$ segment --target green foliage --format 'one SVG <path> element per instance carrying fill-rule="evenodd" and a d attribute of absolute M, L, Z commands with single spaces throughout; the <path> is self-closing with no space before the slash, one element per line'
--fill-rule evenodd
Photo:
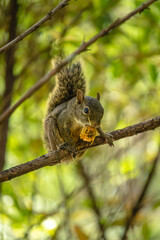
<path fill-rule="evenodd" d="M 160 3 L 157 1 L 147 10 L 129 20 L 117 29 L 113 30 L 110 34 L 89 47 L 89 50 L 76 58 L 81 60 L 88 84 L 88 95 L 96 96 L 96 92 L 100 92 L 102 105 L 106 111 L 102 122 L 102 128 L 107 131 L 113 130 L 151 118 L 159 114 L 160 108 L 159 100 L 160 92 L 160 37 L 159 33 L 160 11 Z M 43 240 L 52 239 L 62 240 L 91 239 L 101 239 L 97 222 L 97 217 L 92 200 L 86 188 L 83 176 L 79 173 L 78 162 L 67 165 L 47 167 L 2 184 L 0 207 L 0 239 L 14 240 L 21 239 Z M 72 2 L 34 32 L 16 45 L 14 72 L 16 79 L 14 87 L 12 103 L 16 101 L 52 67 L 51 60 L 62 51 L 67 55 L 76 49 L 84 40 L 88 40 L 94 35 L 117 18 L 123 16 L 143 2 L 142 0 L 135 1 L 119 0 L 98 0 L 88 1 L 78 0 Z M 124 231 L 126 217 L 130 212 L 142 188 L 158 150 L 159 140 L 159 130 L 154 131 L 146 133 L 116 142 L 114 148 L 102 146 L 89 150 L 82 161 L 90 180 L 90 185 L 94 193 L 97 205 L 100 210 L 101 215 L 99 222 L 105 226 L 108 239 L 118 240 Z M 45 153 L 41 139 L 42 131 L 42 123 L 47 97 L 54 85 L 54 77 L 18 108 L 11 116 L 8 137 L 5 169 L 33 159 Z M 144 202 L 144 206 L 134 221 L 135 227 L 129 230 L 128 239 L 160 239 L 160 194 L 159 185 L 160 177 L 156 173 Z M 26 0 L 26 1 L 18 0 L 19 7 L 17 18 L 17 35 L 24 31 L 47 14 L 59 1 Z M 8 40 L 8 29 L 10 16 L 8 14 L 9 1 L 0 1 L 0 8 L 0 42 L 2 47 Z M 5 85 L 5 53 L 0 58 L 0 105 Z"/>

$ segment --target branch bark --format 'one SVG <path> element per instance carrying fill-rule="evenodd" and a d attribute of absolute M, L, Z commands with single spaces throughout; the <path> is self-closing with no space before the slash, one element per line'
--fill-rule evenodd
<path fill-rule="evenodd" d="M 6 51 L 11 48 L 17 43 L 23 39 L 34 31 L 38 28 L 44 23 L 48 20 L 50 20 L 57 12 L 58 11 L 67 5 L 70 0 L 64 0 L 58 4 L 57 7 L 56 7 L 49 12 L 48 13 L 48 14 L 36 23 L 31 27 L 17 37 L 15 38 L 11 41 L 5 45 L 1 48 L 0 49 L 0 54 Z"/>
<path fill-rule="evenodd" d="M 72 53 L 63 60 L 62 60 L 60 64 L 53 69 L 51 70 L 45 75 L 34 85 L 11 107 L 9 108 L 0 115 L 0 123 L 5 119 L 9 117 L 16 109 L 20 104 L 21 104 L 28 98 L 36 91 L 40 88 L 53 76 L 63 67 L 68 64 L 71 60 L 81 53 L 87 50 L 89 46 L 95 42 L 99 39 L 109 34 L 111 31 L 112 30 L 116 28 L 125 22 L 138 13 L 140 13 L 145 9 L 158 0 L 150 0 L 148 1 L 129 13 L 125 16 L 123 18 L 119 18 L 112 23 L 107 27 L 101 30 L 98 34 L 94 35 L 91 39 L 86 42 L 83 42 L 79 48 L 78 48 Z"/>
<path fill-rule="evenodd" d="M 71 154 L 66 150 L 60 150 L 60 149 L 41 156 L 31 161 L 29 161 L 25 163 L 0 172 L 0 182 L 4 182 L 25 174 L 43 167 L 48 166 L 52 166 L 65 161 L 69 156 Z M 142 133 L 146 131 L 153 130 L 160 126 L 160 116 L 148 120 L 147 121 L 141 122 L 137 124 L 129 126 L 125 128 L 109 132 L 113 137 L 113 141 L 119 140 L 119 139 L 135 135 Z M 77 147 L 77 153 L 85 149 L 105 144 L 104 139 L 99 136 L 98 135 L 92 145 L 89 144 L 91 143 L 84 142 L 82 141 Z"/>

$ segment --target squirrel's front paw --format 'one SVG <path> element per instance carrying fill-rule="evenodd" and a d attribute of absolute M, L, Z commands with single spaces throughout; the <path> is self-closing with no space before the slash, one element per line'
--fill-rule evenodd
<path fill-rule="evenodd" d="M 114 147 L 113 140 L 113 136 L 110 134 L 109 133 L 105 134 L 105 138 L 104 136 L 105 141 L 109 146 Z"/>
<path fill-rule="evenodd" d="M 63 150 L 68 150 L 73 158 L 76 158 L 77 152 L 75 146 L 73 146 L 68 143 L 64 143 L 60 145 L 59 144 L 59 148 Z"/>

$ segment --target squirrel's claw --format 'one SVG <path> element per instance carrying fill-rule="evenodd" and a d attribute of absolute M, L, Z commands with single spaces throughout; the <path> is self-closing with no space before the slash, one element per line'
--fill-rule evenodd
<path fill-rule="evenodd" d="M 113 147 L 114 146 L 113 141 L 113 136 L 112 135 L 108 133 L 104 133 L 101 128 L 102 127 L 98 127 L 97 129 L 100 135 L 100 136 L 104 138 L 106 144 L 107 143 L 109 146 Z"/>
<path fill-rule="evenodd" d="M 76 158 L 77 153 L 76 148 L 68 143 L 64 142 L 66 143 L 64 143 L 60 145 L 59 146 L 60 149 L 64 150 L 68 150 L 69 151 L 71 156 L 74 158 Z"/>
<path fill-rule="evenodd" d="M 113 140 L 113 136 L 111 134 L 107 133 L 108 134 L 105 134 L 104 138 L 106 143 L 110 146 L 113 147 L 114 147 Z"/>

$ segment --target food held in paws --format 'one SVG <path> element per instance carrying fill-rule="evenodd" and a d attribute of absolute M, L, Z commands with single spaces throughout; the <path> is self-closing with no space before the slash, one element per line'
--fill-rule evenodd
<path fill-rule="evenodd" d="M 84 127 L 83 127 L 80 134 L 80 138 L 84 141 L 91 142 L 91 144 L 93 143 L 96 136 L 97 131 L 96 128 L 88 125 Z"/>

